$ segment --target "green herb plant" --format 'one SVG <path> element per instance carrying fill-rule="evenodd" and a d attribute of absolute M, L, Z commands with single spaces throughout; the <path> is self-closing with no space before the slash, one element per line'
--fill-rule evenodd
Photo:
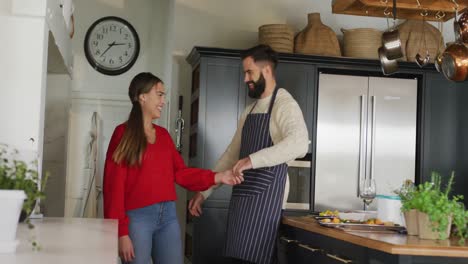
<path fill-rule="evenodd" d="M 23 204 L 22 211 L 28 216 L 30 215 L 34 208 L 38 199 L 45 199 L 45 194 L 44 192 L 49 174 L 45 173 L 40 183 L 40 188 L 38 188 L 39 178 L 37 160 L 32 162 L 29 166 L 26 162 L 13 158 L 19 154 L 18 150 L 10 150 L 7 144 L 0 144 L 0 189 L 7 190 L 22 190 L 26 193 L 26 198 Z M 31 242 L 34 250 L 40 250 L 40 246 L 33 235 Z M 26 223 L 29 229 L 33 229 L 34 225 L 30 222 L 29 218 L 26 218 Z"/>
<path fill-rule="evenodd" d="M 411 180 L 406 180 L 403 184 L 400 189 L 394 191 L 400 197 L 402 205 L 401 210 L 402 212 L 406 212 L 412 210 L 410 209 L 415 209 L 414 203 L 413 202 L 413 198 L 415 194 L 416 188 L 414 184 Z"/>
<path fill-rule="evenodd" d="M 467 227 L 468 211 L 465 210 L 464 204 L 459 201 L 463 200 L 463 196 L 457 195 L 450 197 L 451 188 L 454 182 L 454 171 L 451 175 L 445 189 L 442 189 L 442 178 L 440 174 L 436 172 L 432 172 L 430 181 L 415 186 L 410 182 L 405 182 L 402 187 L 397 193 L 400 197 L 402 202 L 402 210 L 403 212 L 415 209 L 428 215 L 434 232 L 438 232 L 441 240 L 447 239 L 446 232 L 449 222 L 450 216 L 456 228 L 456 234 L 460 239 L 459 244 L 464 244 L 467 236 Z"/>

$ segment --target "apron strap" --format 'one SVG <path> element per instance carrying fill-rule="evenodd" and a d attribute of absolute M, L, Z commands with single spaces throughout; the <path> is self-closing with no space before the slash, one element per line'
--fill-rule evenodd
<path fill-rule="evenodd" d="M 271 114 L 272 109 L 274 104 L 274 102 L 276 98 L 277 93 L 279 89 L 277 88 L 276 87 L 273 93 L 272 98 L 271 97 L 269 108 L 267 113 L 270 114 Z M 250 115 L 251 113 L 255 107 L 258 101 L 259 100 L 256 100 L 253 106 L 249 112 Z"/>
<path fill-rule="evenodd" d="M 258 101 L 259 100 L 256 100 L 253 106 L 249 112 L 249 114 L 251 114 L 256 105 Z"/>
<path fill-rule="evenodd" d="M 277 88 L 275 88 L 275 89 L 272 96 L 269 107 L 268 112 L 268 114 L 272 115 L 271 114 L 272 110 L 276 97 L 277 93 L 279 89 Z"/>

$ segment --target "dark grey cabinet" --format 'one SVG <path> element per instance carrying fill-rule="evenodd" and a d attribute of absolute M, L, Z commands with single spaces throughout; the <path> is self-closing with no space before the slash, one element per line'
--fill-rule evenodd
<path fill-rule="evenodd" d="M 467 137 L 468 133 L 468 91 L 468 82 L 462 83 L 449 82 L 440 73 L 426 73 L 423 105 L 424 120 L 423 137 L 424 150 L 422 159 L 423 165 L 422 181 L 430 180 L 431 171 L 436 171 L 442 174 L 446 181 L 453 170 L 455 173 L 455 184 L 453 189 L 453 193 L 465 195 L 465 204 L 468 204 L 468 141 Z"/>
<path fill-rule="evenodd" d="M 468 81 L 463 83 L 457 83 L 457 89 L 461 90 L 460 97 L 457 98 L 458 102 L 460 115 L 458 115 L 459 121 L 460 122 L 457 139 L 458 139 L 458 146 L 457 151 L 458 155 L 457 162 L 457 168 L 455 180 L 454 193 L 464 194 L 464 202 L 465 206 L 468 206 Z"/>
<path fill-rule="evenodd" d="M 194 106 L 192 108 L 192 117 L 190 130 L 191 140 L 190 158 L 189 163 L 190 165 L 209 169 L 213 169 L 217 161 L 229 144 L 237 128 L 237 121 L 245 106 L 245 93 L 242 80 L 242 71 L 239 59 L 213 58 L 201 58 L 197 69 L 194 78 L 200 82 L 193 86 L 198 88 L 193 89 L 191 101 Z M 210 196 L 210 200 L 229 200 L 231 192 L 229 188 L 223 186 Z M 194 145 L 192 141 L 196 142 Z"/>
<path fill-rule="evenodd" d="M 429 179 L 431 170 L 436 170 L 448 176 L 451 170 L 456 170 L 456 182 L 454 192 L 468 197 L 468 136 L 468 102 L 468 83 L 455 83 L 448 81 L 431 66 L 421 69 L 415 63 L 401 62 L 399 73 L 389 77 L 418 78 L 418 94 L 417 147 L 416 154 L 417 164 L 415 172 L 417 183 Z M 244 108 L 250 101 L 247 97 L 241 62 L 239 56 L 241 50 L 195 47 L 187 59 L 193 68 L 191 108 L 190 165 L 211 169 L 229 144 L 237 126 L 238 119 Z M 311 142 L 308 157 L 312 162 L 310 173 L 310 201 L 313 211 L 314 173 L 317 108 L 317 77 L 319 72 L 382 77 L 379 61 L 358 59 L 313 56 L 294 54 L 279 54 L 280 61 L 276 73 L 278 86 L 287 89 L 300 105 L 307 125 Z M 231 187 L 220 187 L 204 204 L 203 216 L 193 222 L 193 264 L 221 263 L 220 258 L 223 251 L 226 220 L 231 191 Z M 322 261 L 323 255 L 312 255 L 320 263 L 333 263 L 333 258 L 327 257 Z M 298 254 L 308 252 L 305 247 L 291 249 Z"/>
<path fill-rule="evenodd" d="M 245 106 L 245 89 L 243 83 L 243 74 L 240 59 L 234 58 L 199 57 L 193 72 L 191 105 L 189 165 L 203 168 L 212 169 L 229 144 L 236 130 L 238 119 Z M 220 258 L 223 248 L 228 206 L 232 188 L 228 186 L 222 186 L 214 192 L 204 204 L 203 217 L 196 218 L 189 224 L 193 225 L 192 240 L 192 245 L 185 248 L 192 248 L 191 257 L 193 263 L 221 263 Z"/>
<path fill-rule="evenodd" d="M 224 246 L 225 232 L 225 228 L 227 221 L 227 207 L 224 203 L 217 206 L 212 203 L 203 208 L 203 216 L 194 220 L 193 241 L 193 248 L 192 263 L 204 263 L 208 264 L 223 263 L 222 258 L 222 254 Z"/>

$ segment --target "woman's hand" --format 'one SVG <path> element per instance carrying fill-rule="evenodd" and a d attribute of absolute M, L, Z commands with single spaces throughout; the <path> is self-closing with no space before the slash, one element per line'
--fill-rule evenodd
<path fill-rule="evenodd" d="M 205 199 L 203 195 L 199 192 L 197 192 L 192 198 L 189 202 L 188 208 L 190 213 L 194 216 L 198 216 L 197 217 L 201 216 L 202 212 L 202 205 Z"/>
<path fill-rule="evenodd" d="M 215 183 L 218 184 L 222 183 L 225 184 L 230 185 L 234 185 L 239 184 L 244 181 L 243 175 L 234 176 L 233 171 L 231 170 L 227 170 L 223 172 L 219 172 L 215 174 Z"/>
<path fill-rule="evenodd" d="M 118 243 L 119 251 L 119 255 L 121 259 L 122 260 L 126 262 L 132 262 L 135 257 L 135 255 L 133 245 L 131 240 L 128 235 L 124 236 L 121 236 L 119 239 Z"/>

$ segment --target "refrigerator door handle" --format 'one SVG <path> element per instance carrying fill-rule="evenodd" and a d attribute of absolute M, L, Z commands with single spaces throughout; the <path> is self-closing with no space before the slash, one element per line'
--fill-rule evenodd
<path fill-rule="evenodd" d="M 374 177 L 374 165 L 375 161 L 374 157 L 375 153 L 375 140 L 376 120 L 376 96 L 372 96 L 372 122 L 371 141 L 371 161 L 370 178 L 373 179 Z"/>
<path fill-rule="evenodd" d="M 365 124 L 364 120 L 365 110 L 365 106 L 364 102 L 366 102 L 366 95 L 362 95 L 360 96 L 361 104 L 360 123 L 359 150 L 358 166 L 357 189 L 357 197 L 361 196 L 360 195 L 360 182 L 362 177 L 363 169 L 362 163 L 364 159 L 363 158 L 363 153 L 362 149 L 364 144 L 363 145 L 363 140 L 364 136 L 363 133 L 365 132 L 365 128 L 364 124 Z"/>

